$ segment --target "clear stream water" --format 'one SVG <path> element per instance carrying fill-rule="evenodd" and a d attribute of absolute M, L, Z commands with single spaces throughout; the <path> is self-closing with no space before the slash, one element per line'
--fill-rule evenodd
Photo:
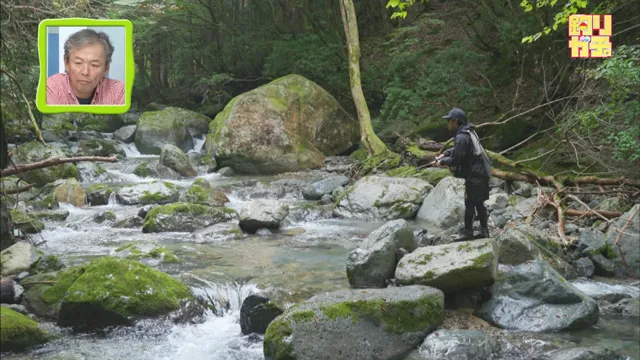
<path fill-rule="evenodd" d="M 205 322 L 194 325 L 179 325 L 159 320 L 147 320 L 106 333 L 76 334 L 49 323 L 45 325 L 64 336 L 59 339 L 26 353 L 7 355 L 2 359 L 49 359 L 53 360 L 108 359 L 144 360 L 148 359 L 223 360 L 263 360 L 262 336 L 241 334 L 239 322 L 239 310 L 244 297 L 266 289 L 282 303 L 289 304 L 304 300 L 317 293 L 347 288 L 345 264 L 349 252 L 382 222 L 363 222 L 333 219 L 287 225 L 288 228 L 304 228 L 304 233 L 293 236 L 249 236 L 239 240 L 227 239 L 220 236 L 196 236 L 186 233 L 168 233 L 144 234 L 138 229 L 115 229 L 109 223 L 97 224 L 93 219 L 94 215 L 108 209 L 113 210 L 120 220 L 137 214 L 139 207 L 118 205 L 113 197 L 109 205 L 79 208 L 64 204 L 60 206 L 71 213 L 65 222 L 46 222 L 46 228 L 41 234 L 46 241 L 41 247 L 70 266 L 104 255 L 115 255 L 115 249 L 127 244 L 134 243 L 152 247 L 164 246 L 184 261 L 177 264 L 168 264 L 155 260 L 143 260 L 148 264 L 177 278 L 189 285 L 196 294 L 207 294 L 218 303 L 227 305 L 229 310 L 221 314 L 207 313 Z M 573 342 L 580 346 L 600 344 L 612 347 L 634 360 L 640 360 L 640 324 L 624 320 L 602 319 L 596 327 L 578 332 L 537 336 L 538 341 L 554 343 L 560 339 Z M 128 184 L 152 181 L 153 179 L 138 177 L 132 173 L 136 165 L 143 161 L 157 161 L 157 156 L 140 155 L 133 144 L 123 146 L 128 156 L 122 162 L 101 164 L 107 171 L 107 179 L 103 183 Z M 628 292 L 636 297 L 640 296 L 638 288 L 591 281 L 576 283 L 585 293 Z M 238 177 L 224 178 L 215 173 L 202 176 L 216 186 L 228 185 L 244 179 Z M 228 192 L 230 207 L 239 209 L 244 201 L 233 192 Z M 179 186 L 188 187 L 193 180 L 169 181 Z"/>

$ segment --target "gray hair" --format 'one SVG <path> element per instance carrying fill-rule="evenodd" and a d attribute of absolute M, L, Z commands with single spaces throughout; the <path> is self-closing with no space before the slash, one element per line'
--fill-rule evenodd
<path fill-rule="evenodd" d="M 71 35 L 65 42 L 64 47 L 64 56 L 65 62 L 69 61 L 69 57 L 72 50 L 77 49 L 92 44 L 98 43 L 102 44 L 105 50 L 106 60 L 106 66 L 111 63 L 114 48 L 111 43 L 107 34 L 103 32 L 97 32 L 91 29 L 84 29 Z"/>

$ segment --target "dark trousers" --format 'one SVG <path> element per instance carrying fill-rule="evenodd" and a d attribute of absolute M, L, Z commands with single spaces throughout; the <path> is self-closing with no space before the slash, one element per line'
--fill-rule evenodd
<path fill-rule="evenodd" d="M 474 218 L 477 213 L 482 229 L 488 229 L 488 211 L 484 205 L 484 201 L 489 198 L 489 187 L 488 178 L 473 178 L 467 180 L 465 183 L 465 216 L 464 218 L 465 232 L 473 232 L 473 226 Z"/>

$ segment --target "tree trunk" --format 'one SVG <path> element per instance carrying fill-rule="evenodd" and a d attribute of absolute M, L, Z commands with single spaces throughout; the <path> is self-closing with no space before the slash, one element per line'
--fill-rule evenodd
<path fill-rule="evenodd" d="M 361 139 L 362 143 L 367 150 L 370 156 L 374 156 L 390 152 L 386 146 L 377 136 L 373 130 L 369 110 L 362 90 L 360 74 L 360 51 L 359 38 L 355 8 L 352 0 L 340 0 L 340 8 L 345 34 L 348 52 L 350 81 L 352 94 L 357 111 L 361 132 Z"/>
<path fill-rule="evenodd" d="M 1 279 L 0 280 L 0 303 L 11 304 L 15 303 L 15 289 L 12 278 L 6 277 Z"/>

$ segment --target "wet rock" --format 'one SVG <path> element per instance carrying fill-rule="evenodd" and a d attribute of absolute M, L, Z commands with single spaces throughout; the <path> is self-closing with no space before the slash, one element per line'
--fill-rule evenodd
<path fill-rule="evenodd" d="M 129 217 L 121 220 L 115 223 L 112 227 L 115 228 L 140 228 L 142 227 L 144 223 L 144 219 L 139 217 L 140 216 L 132 216 L 134 217 Z"/>
<path fill-rule="evenodd" d="M 595 267 L 595 274 L 602 276 L 615 276 L 616 272 L 616 265 L 611 261 L 605 257 L 601 254 L 589 254 L 589 257 L 593 263 Z"/>
<path fill-rule="evenodd" d="M 389 220 L 398 219 L 411 219 L 415 216 L 426 195 L 433 187 L 426 181 L 414 178 L 400 178 L 372 175 L 361 179 L 348 189 L 344 193 L 334 210 L 335 215 L 342 218 L 370 220 L 379 219 Z"/>
<path fill-rule="evenodd" d="M 409 228 L 408 223 L 402 219 L 389 221 L 374 231 L 355 249 L 349 254 L 346 267 L 347 271 L 347 276 L 349 283 L 352 288 L 377 288 L 385 287 L 387 281 L 394 277 L 395 270 L 399 260 L 397 253 L 402 247 L 408 252 L 412 252 L 417 248 L 417 244 L 412 232 Z"/>
<path fill-rule="evenodd" d="M 72 154 L 66 145 L 54 143 L 49 143 L 45 145 L 37 141 L 31 141 L 16 148 L 15 152 L 12 157 L 12 159 L 16 165 L 21 165 L 41 161 L 53 157 L 66 157 Z M 77 178 L 78 175 L 76 166 L 72 164 L 63 164 L 54 166 L 25 172 L 22 174 L 24 181 L 35 186 L 40 187 L 59 179 L 73 178 Z"/>
<path fill-rule="evenodd" d="M 142 207 L 141 207 L 138 212 L 138 217 L 144 219 L 148 213 L 155 205 L 146 205 Z"/>
<path fill-rule="evenodd" d="M 515 181 L 512 186 L 514 190 L 513 190 L 512 194 L 517 195 L 528 198 L 532 196 L 532 193 L 534 189 L 534 185 L 526 182 Z"/>
<path fill-rule="evenodd" d="M 242 334 L 247 335 L 252 333 L 263 334 L 265 333 L 269 325 L 275 318 L 284 312 L 279 308 L 266 297 L 259 295 L 253 294 L 246 297 L 241 306 L 240 313 L 240 322 Z"/>
<path fill-rule="evenodd" d="M 573 348 L 553 350 L 542 355 L 535 357 L 534 360 L 622 360 L 626 359 L 609 348 L 601 347 L 587 347 L 583 348 Z"/>
<path fill-rule="evenodd" d="M 190 203 L 218 207 L 223 206 L 230 201 L 222 191 L 214 189 L 209 182 L 202 178 L 197 178 L 194 182 L 187 190 L 184 195 L 183 201 Z"/>
<path fill-rule="evenodd" d="M 300 205 L 291 205 L 289 208 L 289 213 L 283 222 L 283 224 L 291 225 L 303 222 L 311 222 L 320 220 L 329 219 L 333 218 L 333 212 L 330 206 L 326 206 L 311 204 L 304 204 Z"/>
<path fill-rule="evenodd" d="M 287 190 L 283 184 L 265 184 L 261 182 L 257 182 L 253 187 L 247 188 L 239 189 L 236 194 L 239 197 L 243 199 L 281 199 L 287 196 Z"/>
<path fill-rule="evenodd" d="M 2 325 L 0 328 L 0 337 L 2 340 L 2 352 L 8 351 L 17 352 L 23 351 L 31 347 L 45 343 L 54 337 L 40 327 L 37 323 L 26 316 L 4 306 L 0 306 L 0 316 L 2 320 Z"/>
<path fill-rule="evenodd" d="M 585 229 L 580 233 L 576 247 L 577 251 L 584 255 L 600 253 L 606 252 L 608 246 L 606 242 L 605 235 L 601 232 L 597 230 L 593 229 Z"/>
<path fill-rule="evenodd" d="M 310 200 L 317 200 L 321 199 L 325 195 L 330 194 L 337 188 L 343 186 L 347 184 L 349 180 L 346 176 L 340 175 L 321 180 L 308 185 L 302 189 L 302 194 L 305 199 Z"/>
<path fill-rule="evenodd" d="M 100 213 L 96 214 L 95 214 L 93 218 L 96 223 L 102 223 L 105 221 L 115 221 L 117 217 L 115 213 L 111 210 L 107 210 Z"/>
<path fill-rule="evenodd" d="M 468 330 L 445 330 L 438 330 L 428 335 L 419 350 L 419 356 L 413 358 L 416 360 L 463 360 L 492 359 L 500 350 L 500 344 L 497 339 L 480 331 Z"/>
<path fill-rule="evenodd" d="M 351 289 L 317 295 L 302 303 L 287 310 L 270 324 L 266 331 L 264 339 L 264 354 L 266 359 L 326 359 L 330 353 L 330 359 L 341 360 L 400 359 L 417 346 L 421 344 L 425 337 L 441 323 L 444 317 L 444 296 L 441 291 L 424 286 L 406 286 L 405 287 L 378 289 Z"/>
<path fill-rule="evenodd" d="M 106 172 L 106 171 L 103 167 L 96 163 L 86 162 L 81 162 L 76 165 L 78 176 L 78 180 L 83 183 L 94 183 L 105 182 L 111 180 L 112 178 L 110 174 Z"/>
<path fill-rule="evenodd" d="M 77 154 L 83 156 L 91 156 L 112 157 L 110 156 L 126 157 L 125 151 L 119 146 L 117 142 L 111 140 L 97 139 L 91 139 L 89 140 L 80 140 L 77 145 L 78 147 Z"/>
<path fill-rule="evenodd" d="M 490 290 L 492 295 L 491 299 L 481 305 L 476 311 L 476 315 L 494 325 L 505 329 L 535 332 L 543 332 L 579 329 L 591 326 L 597 323 L 599 312 L 596 302 L 568 282 L 548 264 L 540 260 L 535 260 L 508 269 L 496 279 Z"/>
<path fill-rule="evenodd" d="M 83 188 L 80 184 L 76 179 L 72 178 L 73 179 L 68 179 L 61 182 L 60 185 L 56 186 L 53 192 L 56 199 L 59 203 L 67 203 L 72 205 L 76 207 L 84 207 L 85 203 L 85 192 Z"/>
<path fill-rule="evenodd" d="M 578 232 L 579 228 L 576 224 L 568 223 L 570 224 L 565 224 L 564 230 L 566 235 L 569 235 Z"/>
<path fill-rule="evenodd" d="M 269 200 L 263 199 L 261 200 L 253 200 L 242 208 L 239 214 L 240 223 L 239 224 L 243 231 L 250 233 L 255 233 L 259 228 L 278 229 L 283 221 L 287 216 L 289 212 L 289 206 L 278 202 L 274 200 Z"/>
<path fill-rule="evenodd" d="M 261 228 L 256 231 L 256 235 L 261 236 L 271 236 L 273 234 L 270 230 L 265 228 Z"/>
<path fill-rule="evenodd" d="M 24 271 L 28 271 L 42 258 L 42 253 L 28 241 L 20 241 L 0 252 L 0 257 L 2 266 L 0 269 L 0 273 L 3 277 L 5 276 L 16 275 Z"/>
<path fill-rule="evenodd" d="M 9 212 L 12 223 L 13 228 L 21 231 L 27 234 L 32 234 L 41 232 L 45 227 L 43 223 L 25 212 L 21 210 L 17 209 L 10 209 Z"/>
<path fill-rule="evenodd" d="M 222 207 L 218 207 L 214 208 L 202 205 L 183 203 L 178 203 L 167 205 L 157 206 L 150 210 L 144 219 L 144 223 L 142 229 L 143 233 L 147 233 L 166 232 L 170 231 L 175 232 L 190 232 L 210 226 L 217 223 L 224 222 L 237 218 L 237 214 L 235 210 Z"/>
<path fill-rule="evenodd" d="M 123 187 L 118 190 L 116 197 L 119 203 L 125 205 L 165 204 L 177 201 L 180 195 L 180 191 L 178 187 L 170 183 L 161 181 L 156 181 L 149 183 L 142 183 Z"/>
<path fill-rule="evenodd" d="M 333 192 L 332 191 L 331 198 L 334 203 L 338 201 L 342 195 L 344 193 L 345 189 L 343 186 L 339 186 L 341 187 L 337 187 Z"/>
<path fill-rule="evenodd" d="M 579 277 L 584 277 L 591 278 L 594 274 L 595 270 L 595 266 L 593 262 L 588 258 L 580 258 L 574 262 L 574 265 L 577 271 Z"/>
<path fill-rule="evenodd" d="M 232 169 L 229 167 L 224 167 L 218 170 L 217 169 L 217 173 L 225 177 L 230 177 L 234 175 L 233 169 Z"/>
<path fill-rule="evenodd" d="M 173 145 L 184 151 L 189 151 L 188 144 L 191 138 L 186 125 L 187 121 L 186 113 L 189 117 L 199 115 L 199 114 L 179 108 L 168 107 L 162 110 L 144 112 L 139 118 L 135 134 L 134 141 L 139 152 L 143 154 L 153 154 L 160 155 L 163 147 L 167 144 Z"/>
<path fill-rule="evenodd" d="M 608 231 L 606 240 L 610 249 L 617 249 L 611 255 L 611 259 L 617 267 L 619 273 L 626 274 L 626 268 L 622 259 L 623 256 L 630 271 L 636 278 L 640 278 L 640 246 L 637 245 L 640 240 L 640 204 L 636 204 L 632 209 L 625 213 L 612 224 Z M 622 234 L 620 233 L 625 225 L 627 225 Z M 615 243 L 619 242 L 619 248 Z M 623 253 L 621 257 L 618 252 Z"/>
<path fill-rule="evenodd" d="M 506 208 L 509 204 L 507 195 L 503 193 L 499 193 L 491 195 L 490 195 L 488 200 L 484 203 L 488 209 L 493 209 L 493 210 Z"/>
<path fill-rule="evenodd" d="M 633 298 L 627 294 L 609 294 L 611 295 L 628 295 L 620 299 L 607 299 L 602 296 L 599 300 L 600 311 L 602 315 L 609 316 L 619 316 L 635 318 L 640 317 L 640 298 Z"/>
<path fill-rule="evenodd" d="M 113 139 L 125 143 L 131 143 L 134 141 L 135 137 L 136 125 L 126 125 L 115 131 L 113 135 Z"/>
<path fill-rule="evenodd" d="M 151 164 L 147 162 L 142 162 L 133 170 L 133 174 L 144 178 L 149 177 L 161 179 L 176 180 L 180 179 L 181 175 L 176 171 L 170 168 L 159 163 Z"/>
<path fill-rule="evenodd" d="M 525 217 L 528 217 L 533 211 L 535 207 L 537 202 L 537 198 L 528 198 L 518 202 L 514 207 L 516 211 L 520 214 Z"/>
<path fill-rule="evenodd" d="M 197 243 L 216 242 L 237 239 L 242 239 L 244 235 L 238 224 L 238 220 L 230 220 L 232 221 L 217 224 L 201 229 L 194 231 L 191 236 Z"/>
<path fill-rule="evenodd" d="M 68 217 L 70 213 L 66 210 L 50 210 L 48 211 L 40 211 L 31 213 L 31 214 L 34 218 L 42 220 L 55 221 L 64 221 Z"/>
<path fill-rule="evenodd" d="M 194 177 L 198 174 L 192 166 L 184 152 L 179 148 L 174 145 L 167 144 L 163 146 L 161 153 L 159 161 L 161 165 L 167 166 L 169 168 L 175 171 L 184 177 Z"/>
<path fill-rule="evenodd" d="M 446 177 L 440 181 L 436 187 L 426 196 L 416 216 L 417 219 L 428 221 L 441 228 L 448 228 L 457 225 L 463 220 L 464 212 L 464 180 L 452 177 Z"/>
<path fill-rule="evenodd" d="M 419 248 L 407 255 L 398 263 L 395 273 L 396 283 L 404 285 L 417 284 L 431 286 L 442 290 L 445 294 L 465 289 L 473 289 L 492 284 L 496 276 L 497 268 L 497 248 L 495 242 L 489 239 L 479 240 Z"/>

